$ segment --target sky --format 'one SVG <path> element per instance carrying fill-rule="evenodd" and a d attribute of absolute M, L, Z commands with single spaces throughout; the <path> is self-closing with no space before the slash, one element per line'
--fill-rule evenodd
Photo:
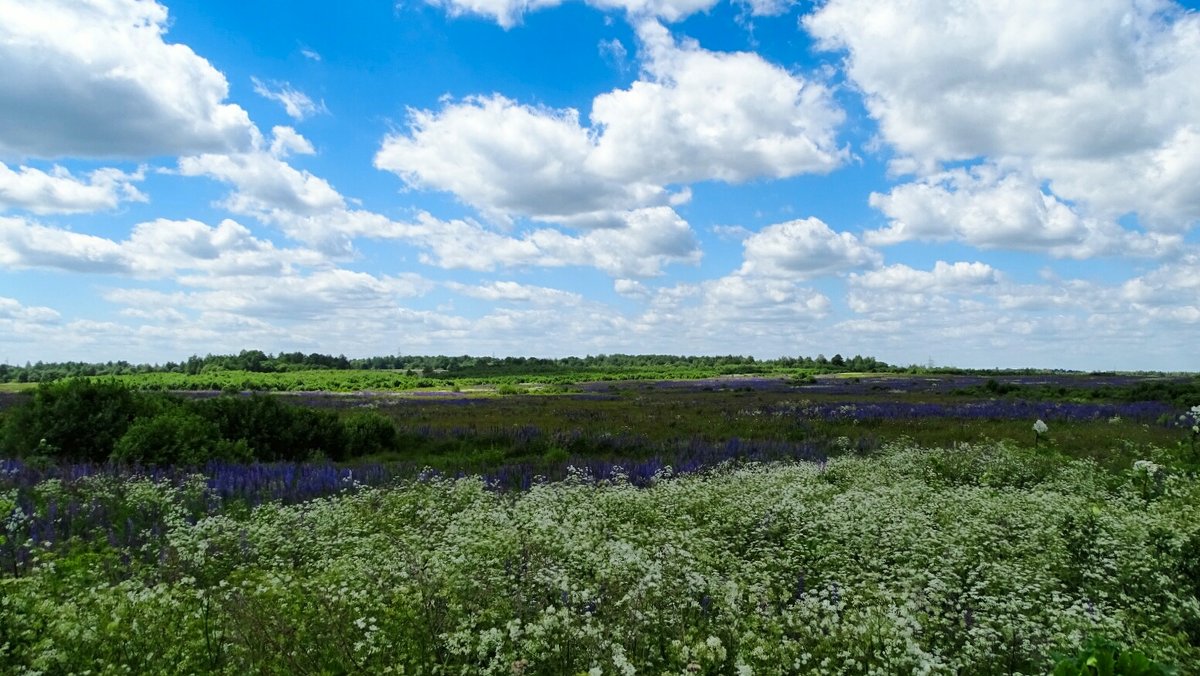
<path fill-rule="evenodd" d="M 872 356 L 894 364 L 1200 372 L 1200 15 L 1196 4 L 1154 0 L 419 0 L 328 3 L 307 1 L 0 0 L 0 363 L 75 360 L 158 362 L 251 349 L 343 355 L 456 354 L 548 357 L 610 353 Z"/>

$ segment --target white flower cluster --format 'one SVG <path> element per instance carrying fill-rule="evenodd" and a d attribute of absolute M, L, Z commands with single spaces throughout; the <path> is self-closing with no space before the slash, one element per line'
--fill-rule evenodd
<path fill-rule="evenodd" d="M 1196 405 L 1180 416 L 1180 421 L 1186 426 L 1190 425 L 1192 433 L 1195 435 L 1200 435 L 1200 405 Z"/>
<path fill-rule="evenodd" d="M 78 673 L 104 665 L 113 673 L 431 673 L 523 674 L 762 673 L 946 674 L 991 672 L 1047 673 L 1054 653 L 1074 650 L 1096 633 L 1178 665 L 1200 664 L 1200 647 L 1179 639 L 1179 623 L 1200 617 L 1194 598 L 1177 590 L 1176 556 L 1146 546 L 1147 532 L 1178 543 L 1195 536 L 1195 505 L 1200 503 L 1200 480 L 1177 472 L 1175 488 L 1147 503 L 1130 484 L 1114 492 L 1107 472 L 1089 461 L 1050 461 L 1013 444 L 938 450 L 889 447 L 878 458 L 833 458 L 824 469 L 808 464 L 767 464 L 663 478 L 649 489 L 575 481 L 539 484 L 519 495 L 489 491 L 480 479 L 432 479 L 289 506 L 275 504 L 171 526 L 158 568 L 135 567 L 127 580 L 113 583 L 108 559 L 86 556 L 40 568 L 20 577 L 0 578 L 0 621 L 14 641 L 0 652 L 0 672 Z M 126 493 L 143 508 L 161 508 L 171 492 L 142 486 Z M 1160 465 L 1140 460 L 1135 471 L 1158 474 Z"/>

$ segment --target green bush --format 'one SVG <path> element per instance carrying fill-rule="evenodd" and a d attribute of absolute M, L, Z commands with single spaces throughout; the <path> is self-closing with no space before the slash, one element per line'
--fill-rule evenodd
<path fill-rule="evenodd" d="M 1078 655 L 1061 660 L 1054 669 L 1053 676 L 1168 676 L 1177 672 L 1149 659 L 1142 651 L 1122 649 L 1116 644 L 1103 638 L 1094 638 L 1082 648 Z"/>
<path fill-rule="evenodd" d="M 232 445 L 222 440 L 216 424 L 195 413 L 182 408 L 174 408 L 154 416 L 142 418 L 135 421 L 116 444 L 111 457 L 117 461 L 156 465 L 176 464 L 187 465 L 200 465 L 221 455 L 223 451 L 232 451 Z"/>
<path fill-rule="evenodd" d="M 118 441 L 137 417 L 152 412 L 155 406 L 147 395 L 134 392 L 115 381 L 73 379 L 40 385 L 29 402 L 12 410 L 7 417 L 0 439 L 0 454 L 19 457 L 48 451 L 58 458 L 76 461 L 104 461 L 109 457 Z"/>
<path fill-rule="evenodd" d="M 352 456 L 372 455 L 395 449 L 397 442 L 397 430 L 391 419 L 384 415 L 373 411 L 349 413 L 342 421 L 346 434 L 347 452 Z"/>

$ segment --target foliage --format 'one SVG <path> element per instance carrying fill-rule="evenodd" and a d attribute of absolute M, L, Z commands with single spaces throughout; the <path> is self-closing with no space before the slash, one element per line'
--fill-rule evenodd
<path fill-rule="evenodd" d="M 1175 671 L 1149 659 L 1142 652 L 1135 650 L 1121 649 L 1116 643 L 1100 638 L 1094 638 L 1083 647 L 1079 655 L 1061 660 L 1055 667 L 1052 676 L 1171 676 Z"/>
<path fill-rule="evenodd" d="M 355 454 L 378 453 L 394 449 L 396 431 L 389 420 L 375 414 L 344 417 L 333 411 L 291 405 L 273 396 L 225 396 L 196 400 L 185 400 L 163 394 L 133 391 L 114 381 L 76 379 L 41 385 L 31 398 L 5 412 L 0 438 L 0 454 L 10 457 L 46 456 L 66 461 L 102 462 L 109 460 L 138 463 L 199 465 L 211 460 L 300 461 L 316 455 L 342 461 Z"/>
<path fill-rule="evenodd" d="M 221 437 L 220 431 L 215 423 L 182 406 L 175 406 L 150 417 L 136 419 L 116 444 L 110 458 L 120 462 L 155 465 L 176 464 L 188 466 L 200 466 L 214 459 L 237 460 L 246 461 L 250 459 L 249 449 Z"/>
<path fill-rule="evenodd" d="M 22 523 L 68 503 L 101 504 L 110 514 L 92 534 L 60 539 L 51 532 L 15 530 L 30 559 L 16 574 L 0 574 L 0 671 L 190 673 L 466 673 L 499 674 L 652 673 L 1049 673 L 1061 654 L 1098 654 L 1090 636 L 1107 636 L 1124 649 L 1118 654 L 1185 668 L 1200 664 L 1200 642 L 1186 633 L 1200 612 L 1194 589 L 1182 584 L 1200 514 L 1200 482 L 1169 467 L 1162 492 L 1147 501 L 1128 475 L 1121 484 L 1091 461 L 1060 458 L 1028 473 L 1018 470 L 1032 452 L 1005 445 L 925 450 L 897 443 L 870 457 L 842 457 L 824 463 L 752 464 L 685 475 L 663 470 L 648 487 L 637 488 L 616 474 L 601 482 L 579 472 L 558 483 L 534 483 L 526 492 L 497 492 L 481 479 L 427 477 L 378 488 L 348 486 L 330 497 L 295 503 L 267 500 L 248 510 L 229 501 L 208 512 L 216 485 L 138 476 L 46 480 L 27 488 L 6 488 L 0 472 L 0 504 L 18 504 L 5 523 Z"/>
<path fill-rule="evenodd" d="M 136 417 L 151 413 L 151 404 L 143 397 L 112 380 L 71 380 L 40 385 L 28 403 L 7 413 L 0 443 L 0 454 L 15 457 L 34 454 L 49 455 L 75 460 L 95 461 L 107 459 L 118 439 L 122 437 Z"/>
<path fill-rule="evenodd" d="M 746 356 L 604 355 L 553 359 L 518 357 L 424 356 L 399 355 L 352 359 L 341 355 L 291 353 L 267 354 L 259 350 L 244 350 L 236 355 L 193 356 L 182 362 L 157 365 L 131 363 L 123 361 L 96 364 L 77 362 L 27 364 L 23 367 L 0 364 L 0 382 L 47 382 L 70 377 L 119 376 L 158 374 L 177 374 L 191 376 L 209 376 L 229 371 L 259 374 L 323 370 L 344 371 L 351 370 L 384 371 L 408 377 L 422 377 L 447 374 L 451 377 L 488 380 L 500 377 L 529 376 L 542 377 L 584 372 L 595 378 L 616 372 L 635 374 L 640 371 L 663 373 L 703 372 L 712 375 L 735 373 L 756 373 L 797 369 L 877 372 L 891 370 L 890 366 L 871 357 L 855 356 L 847 360 L 838 355 L 832 360 L 807 357 L 783 358 L 762 362 Z"/>

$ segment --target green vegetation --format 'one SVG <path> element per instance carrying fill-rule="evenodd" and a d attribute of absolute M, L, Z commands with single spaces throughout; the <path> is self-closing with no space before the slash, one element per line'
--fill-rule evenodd
<path fill-rule="evenodd" d="M 29 399 L 0 418 L 0 457 L 44 457 L 67 462 L 120 462 L 161 465 L 178 464 L 198 466 L 212 460 L 241 461 L 296 461 L 318 456 L 337 460 L 395 450 L 395 428 L 388 419 L 368 411 L 342 417 L 334 411 L 289 405 L 277 397 L 258 395 L 246 397 L 226 396 L 195 400 L 131 390 L 115 380 L 75 379 L 40 385 Z"/>
<path fill-rule="evenodd" d="M 280 378 L 398 376 L 390 372 L 323 370 L 288 373 L 216 372 L 59 380 L 0 401 L 0 545 L 0 673 L 427 673 L 540 674 L 917 673 L 1200 674 L 1200 398 L 1190 377 L 813 376 L 810 372 L 696 379 L 547 383 L 585 373 L 511 374 L 490 379 L 488 394 L 454 392 L 470 378 L 440 380 L 440 390 L 383 394 L 277 393 L 174 394 L 129 388 L 137 379 Z M 682 368 L 646 365 L 604 371 L 609 377 Z"/>
<path fill-rule="evenodd" d="M 412 481 L 289 505 L 273 503 L 194 518 L 190 505 L 203 503 L 204 483 L 177 486 L 140 477 L 41 484 L 31 511 L 39 515 L 56 496 L 83 504 L 101 502 L 161 515 L 165 528 L 129 545 L 121 535 L 34 545 L 32 568 L 0 579 L 0 671 L 180 673 L 437 673 L 524 674 L 635 673 L 1042 673 L 1145 673 L 1155 663 L 1192 675 L 1200 661 L 1200 613 L 1195 558 L 1200 542 L 1200 482 L 1167 466 L 1153 469 L 1154 490 L 1147 494 L 1138 471 L 1108 472 L 1093 462 L 992 443 L 948 451 L 890 445 L 872 458 L 849 457 L 818 463 L 751 465 L 674 477 L 663 474 L 650 489 L 577 477 L 514 494 L 490 491 L 476 478 Z M 1115 671 L 1088 671 L 1087 659 L 1113 657 Z M 0 501 L 19 499 L 10 489 Z"/>
<path fill-rule="evenodd" d="M 692 378 L 741 373 L 776 373 L 848 371 L 866 373 L 893 370 L 890 366 L 871 357 L 800 357 L 761 361 L 743 356 L 603 355 L 554 359 L 515 357 L 500 358 L 461 356 L 389 356 L 351 359 L 344 356 L 295 353 L 268 354 L 257 350 L 246 350 L 236 355 L 193 356 L 182 362 L 157 365 L 123 362 L 90 363 L 78 362 L 27 364 L 23 367 L 0 364 L 0 383 L 49 382 L 69 377 L 126 376 L 137 387 L 153 389 L 222 389 L 235 386 L 244 389 L 352 391 L 358 389 L 407 389 L 432 386 L 433 381 L 460 381 L 471 384 L 494 383 L 514 384 L 529 379 L 545 383 L 571 383 L 592 380 Z M 343 378 L 313 371 L 358 372 Z M 269 377 L 265 375 L 301 374 L 296 377 Z"/>

